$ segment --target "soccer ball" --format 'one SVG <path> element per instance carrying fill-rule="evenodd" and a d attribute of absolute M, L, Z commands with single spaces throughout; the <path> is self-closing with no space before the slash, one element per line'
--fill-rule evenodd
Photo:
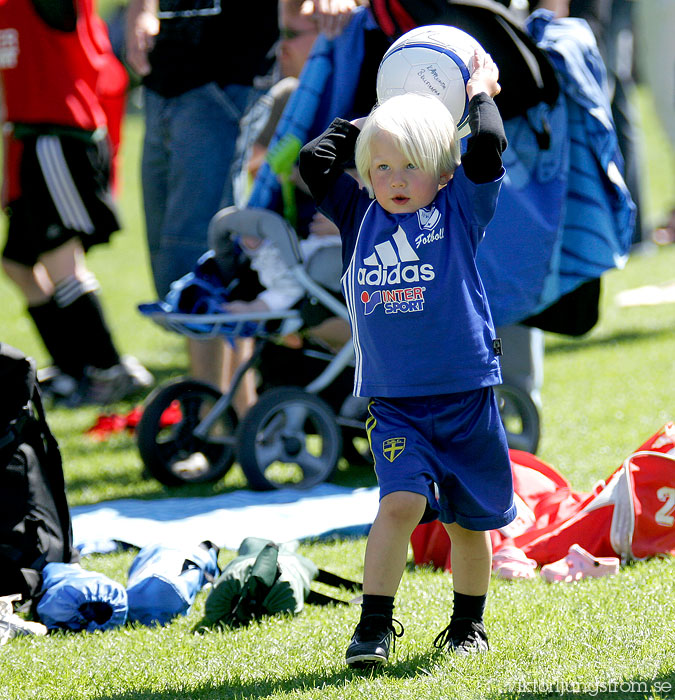
<path fill-rule="evenodd" d="M 474 51 L 486 53 L 477 40 L 467 33 L 455 27 L 444 25 L 426 25 L 414 29 L 404 34 L 389 47 L 379 66 L 376 87 L 379 104 L 390 97 L 409 92 L 431 94 L 439 98 L 452 114 L 461 136 L 468 133 L 468 100 L 466 92 L 466 84 L 470 76 Z"/>

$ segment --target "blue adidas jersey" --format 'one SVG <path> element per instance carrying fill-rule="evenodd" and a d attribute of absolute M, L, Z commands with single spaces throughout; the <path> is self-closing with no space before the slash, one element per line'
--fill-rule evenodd
<path fill-rule="evenodd" d="M 340 229 L 343 242 L 343 291 L 349 310 L 356 358 L 354 392 L 357 396 L 399 397 L 433 395 L 471 390 L 501 383 L 500 365 L 493 346 L 495 333 L 487 298 L 476 265 L 477 247 L 495 210 L 502 177 L 482 185 L 470 181 L 460 165 L 449 183 L 428 207 L 413 213 L 398 215 L 388 213 L 347 175 L 342 174 L 319 207 Z"/>

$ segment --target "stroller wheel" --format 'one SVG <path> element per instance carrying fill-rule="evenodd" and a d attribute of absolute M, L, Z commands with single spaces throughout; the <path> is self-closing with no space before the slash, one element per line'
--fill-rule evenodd
<path fill-rule="evenodd" d="M 538 410 L 528 393 L 522 389 L 512 384 L 504 384 L 494 387 L 502 420 L 504 424 L 509 448 L 525 451 L 534 454 L 538 446 L 540 435 L 540 420 Z"/>
<path fill-rule="evenodd" d="M 264 392 L 242 420 L 238 429 L 237 452 L 238 461 L 251 487 L 256 490 L 268 490 L 286 487 L 308 488 L 330 479 L 336 468 L 342 449 L 342 437 L 333 411 L 322 399 L 297 387 L 277 387 Z"/>
<path fill-rule="evenodd" d="M 190 483 L 215 482 L 225 475 L 234 462 L 234 441 L 233 436 L 237 420 L 233 409 L 229 407 L 218 417 L 205 439 L 194 436 L 194 430 L 207 415 L 222 394 L 214 387 L 201 381 L 190 379 L 178 379 L 159 387 L 147 397 L 137 429 L 137 444 L 142 461 L 152 476 L 165 485 L 172 486 Z"/>

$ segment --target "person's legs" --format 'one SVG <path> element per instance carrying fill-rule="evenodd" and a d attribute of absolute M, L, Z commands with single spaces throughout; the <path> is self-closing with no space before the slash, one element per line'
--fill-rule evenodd
<path fill-rule="evenodd" d="M 58 372 L 47 373 L 54 382 L 50 391 L 54 397 L 66 399 L 74 405 L 83 402 L 105 403 L 123 397 L 131 391 L 151 384 L 152 376 L 132 358 L 121 358 L 116 347 L 97 293 L 99 288 L 97 278 L 85 267 L 83 246 L 77 238 L 72 238 L 56 248 L 42 254 L 32 268 L 4 258 L 2 267 L 19 288 L 27 300 L 29 313 Z"/>
<path fill-rule="evenodd" d="M 3 257 L 2 260 L 2 265 L 6 274 L 18 288 L 25 298 L 29 307 L 40 305 L 46 303 L 53 294 L 53 286 L 46 273 L 43 267 L 38 265 L 33 266 L 25 265 Z"/>
<path fill-rule="evenodd" d="M 241 86 L 228 86 L 222 89 L 212 83 L 170 99 L 164 99 L 147 90 L 146 125 L 142 170 L 147 235 L 154 279 L 158 295 L 164 297 L 173 281 L 191 271 L 197 259 L 207 248 L 207 231 L 210 220 L 219 209 L 232 203 L 231 170 L 240 121 L 251 97 L 252 89 Z"/>
<path fill-rule="evenodd" d="M 240 121 L 254 93 L 250 87 L 228 86 L 222 89 L 214 84 L 209 84 L 174 98 L 165 99 L 150 91 L 146 91 L 146 131 L 143 154 L 142 173 L 147 240 L 155 286 L 159 297 L 165 297 L 171 283 L 192 270 L 196 261 L 207 249 L 207 231 L 210 220 L 219 209 L 233 203 L 231 173 Z M 187 345 L 191 375 L 224 390 L 228 387 L 239 357 L 219 339 L 206 340 L 188 340 Z M 249 399 L 242 398 L 242 406 Z"/>
<path fill-rule="evenodd" d="M 223 376 L 225 360 L 225 355 L 228 350 L 223 339 L 219 338 L 200 339 L 188 338 L 188 351 L 190 362 L 190 376 L 210 384 L 223 391 Z"/>
<path fill-rule="evenodd" d="M 72 238 L 53 250 L 43 253 L 39 258 L 39 262 L 31 268 L 5 259 L 3 265 L 6 272 L 19 288 L 27 300 L 29 312 L 54 362 L 62 371 L 76 379 L 80 379 L 88 365 L 101 368 L 109 368 L 120 360 L 96 294 L 99 285 L 94 275 L 88 271 L 84 263 L 84 252 L 78 239 Z"/>
<path fill-rule="evenodd" d="M 448 651 L 462 655 L 487 651 L 489 647 L 483 620 L 483 615 L 490 580 L 492 551 L 489 532 L 468 530 L 456 523 L 443 524 L 451 540 L 451 560 L 454 595 L 453 610 L 450 623 L 436 638 L 434 643 L 437 648 L 447 647 Z"/>
<path fill-rule="evenodd" d="M 39 264 L 33 266 L 25 265 L 3 257 L 2 263 L 5 273 L 15 284 L 27 301 L 27 311 L 51 359 L 52 366 L 48 371 L 51 380 L 56 382 L 54 388 L 58 396 L 66 396 L 74 393 L 77 389 L 78 381 L 83 373 L 83 367 L 71 352 L 69 338 L 59 320 L 59 308 L 54 299 L 54 286 L 44 267 Z"/>
<path fill-rule="evenodd" d="M 169 133 L 164 107 L 166 100 L 150 90 L 146 89 L 144 97 L 145 105 L 145 130 L 141 164 L 142 193 L 145 219 L 146 237 L 153 278 L 158 296 L 163 297 L 169 289 L 159 284 L 160 270 L 157 268 L 162 229 L 168 197 L 169 179 Z"/>
<path fill-rule="evenodd" d="M 404 491 L 399 491 L 384 496 L 380 503 L 377 516 L 369 533 L 365 556 L 363 589 L 365 594 L 394 596 L 399 585 L 406 561 L 409 541 L 413 530 L 420 521 L 425 511 L 426 499 L 423 495 Z"/>
<path fill-rule="evenodd" d="M 89 369 L 107 371 L 115 367 L 115 397 L 133 388 L 151 384 L 151 376 L 137 361 L 133 361 L 140 373 L 136 378 L 119 356 L 97 296 L 98 282 L 85 265 L 84 254 L 92 246 L 106 242 L 120 226 L 110 187 L 110 151 L 107 141 L 83 132 L 74 136 L 45 133 L 9 141 L 10 181 L 18 180 L 19 186 L 8 208 L 8 233 L 3 255 L 3 267 L 27 300 L 28 311 L 56 366 L 41 372 L 40 382 L 48 375 L 52 378 L 65 377 L 59 397 L 79 395 L 78 401 L 105 402 L 114 395 L 105 390 L 98 399 L 89 391 L 94 386 L 86 375 Z"/>
<path fill-rule="evenodd" d="M 57 333 L 67 347 L 71 358 L 70 363 L 77 373 L 70 375 L 80 379 L 88 366 L 106 370 L 120 363 L 120 356 L 115 345 L 98 296 L 99 285 L 97 279 L 87 268 L 84 261 L 84 252 L 78 239 L 73 238 L 58 248 L 43 254 L 39 260 L 44 267 L 53 285 L 54 291 L 53 299 L 54 303 L 53 317 Z"/>
<path fill-rule="evenodd" d="M 542 408 L 541 392 L 543 384 L 544 372 L 544 334 L 540 329 L 517 324 L 501 326 L 496 329 L 496 335 L 502 340 L 505 351 L 501 359 L 501 365 L 504 383 L 514 385 L 526 391 L 538 409 Z"/>
<path fill-rule="evenodd" d="M 460 654 L 483 652 L 489 648 L 483 621 L 483 614 L 491 575 L 492 555 L 489 531 L 507 525 L 516 515 L 513 497 L 512 471 L 506 438 L 493 388 L 488 388 L 466 393 L 464 406 L 458 398 L 439 413 L 436 441 L 444 469 L 437 477 L 441 509 L 440 518 L 451 540 L 451 563 L 454 594 L 454 602 L 450 624 L 436 637 L 435 646 Z M 451 412 L 454 403 L 460 412 Z"/>
<path fill-rule="evenodd" d="M 229 344 L 225 344 L 225 352 L 223 370 L 221 379 L 223 390 L 227 390 L 231 385 L 235 373 L 240 366 L 249 361 L 254 351 L 254 340 L 249 338 L 237 340 L 234 349 Z M 256 402 L 258 397 L 254 370 L 249 370 L 244 375 L 233 400 L 233 405 L 240 419 L 241 419 Z"/>
<path fill-rule="evenodd" d="M 406 491 L 398 491 L 387 494 L 381 499 L 378 513 L 369 533 L 365 557 L 363 589 L 364 593 L 361 616 L 346 652 L 347 665 L 358 668 L 381 664 L 387 661 L 393 638 L 403 633 L 394 629 L 392 615 L 395 594 L 398 588 L 407 558 L 409 540 L 413 530 L 424 514 L 427 501 L 424 495 Z"/>
<path fill-rule="evenodd" d="M 253 351 L 253 344 L 250 339 L 238 340 L 234 348 L 221 338 L 212 338 L 203 340 L 190 338 L 188 342 L 190 363 L 190 376 L 208 383 L 224 392 L 229 389 L 234 375 L 240 365 L 248 361 Z M 240 418 L 244 416 L 247 411 L 257 401 L 257 394 L 254 375 L 250 370 L 244 376 L 234 397 L 233 405 Z"/>

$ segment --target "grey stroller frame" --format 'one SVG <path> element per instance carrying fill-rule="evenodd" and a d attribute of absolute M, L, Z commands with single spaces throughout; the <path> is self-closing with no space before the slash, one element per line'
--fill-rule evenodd
<path fill-rule="evenodd" d="M 265 346 L 277 337 L 300 329 L 304 325 L 300 312 L 294 308 L 280 311 L 260 311 L 241 314 L 219 313 L 202 314 L 158 312 L 147 315 L 159 325 L 189 337 L 235 339 L 252 336 L 256 342 L 251 357 L 237 368 L 229 389 L 223 394 L 209 384 L 192 379 L 177 379 L 159 387 L 146 399 L 137 435 L 137 444 L 145 465 L 153 476 L 167 485 L 213 481 L 223 476 L 237 459 L 251 487 L 260 490 L 290 486 L 306 488 L 331 478 L 342 454 L 343 430 L 350 436 L 363 432 L 367 400 L 355 398 L 348 393 L 338 413 L 318 395 L 354 362 L 353 346 L 349 341 L 336 353 L 307 350 L 306 354 L 326 362 L 323 370 L 305 386 L 278 386 L 262 391 L 257 402 L 239 422 L 233 407 L 234 397 L 246 372 L 257 363 Z M 231 236 L 253 236 L 276 246 L 282 261 L 306 294 L 332 314 L 348 322 L 347 308 L 331 293 L 339 290 L 340 258 L 337 249 L 319 265 L 303 260 L 295 231 L 285 219 L 271 210 L 228 207 L 214 215 L 209 228 L 209 244 L 217 256 Z M 162 427 L 165 412 L 179 404 L 179 422 Z"/>

